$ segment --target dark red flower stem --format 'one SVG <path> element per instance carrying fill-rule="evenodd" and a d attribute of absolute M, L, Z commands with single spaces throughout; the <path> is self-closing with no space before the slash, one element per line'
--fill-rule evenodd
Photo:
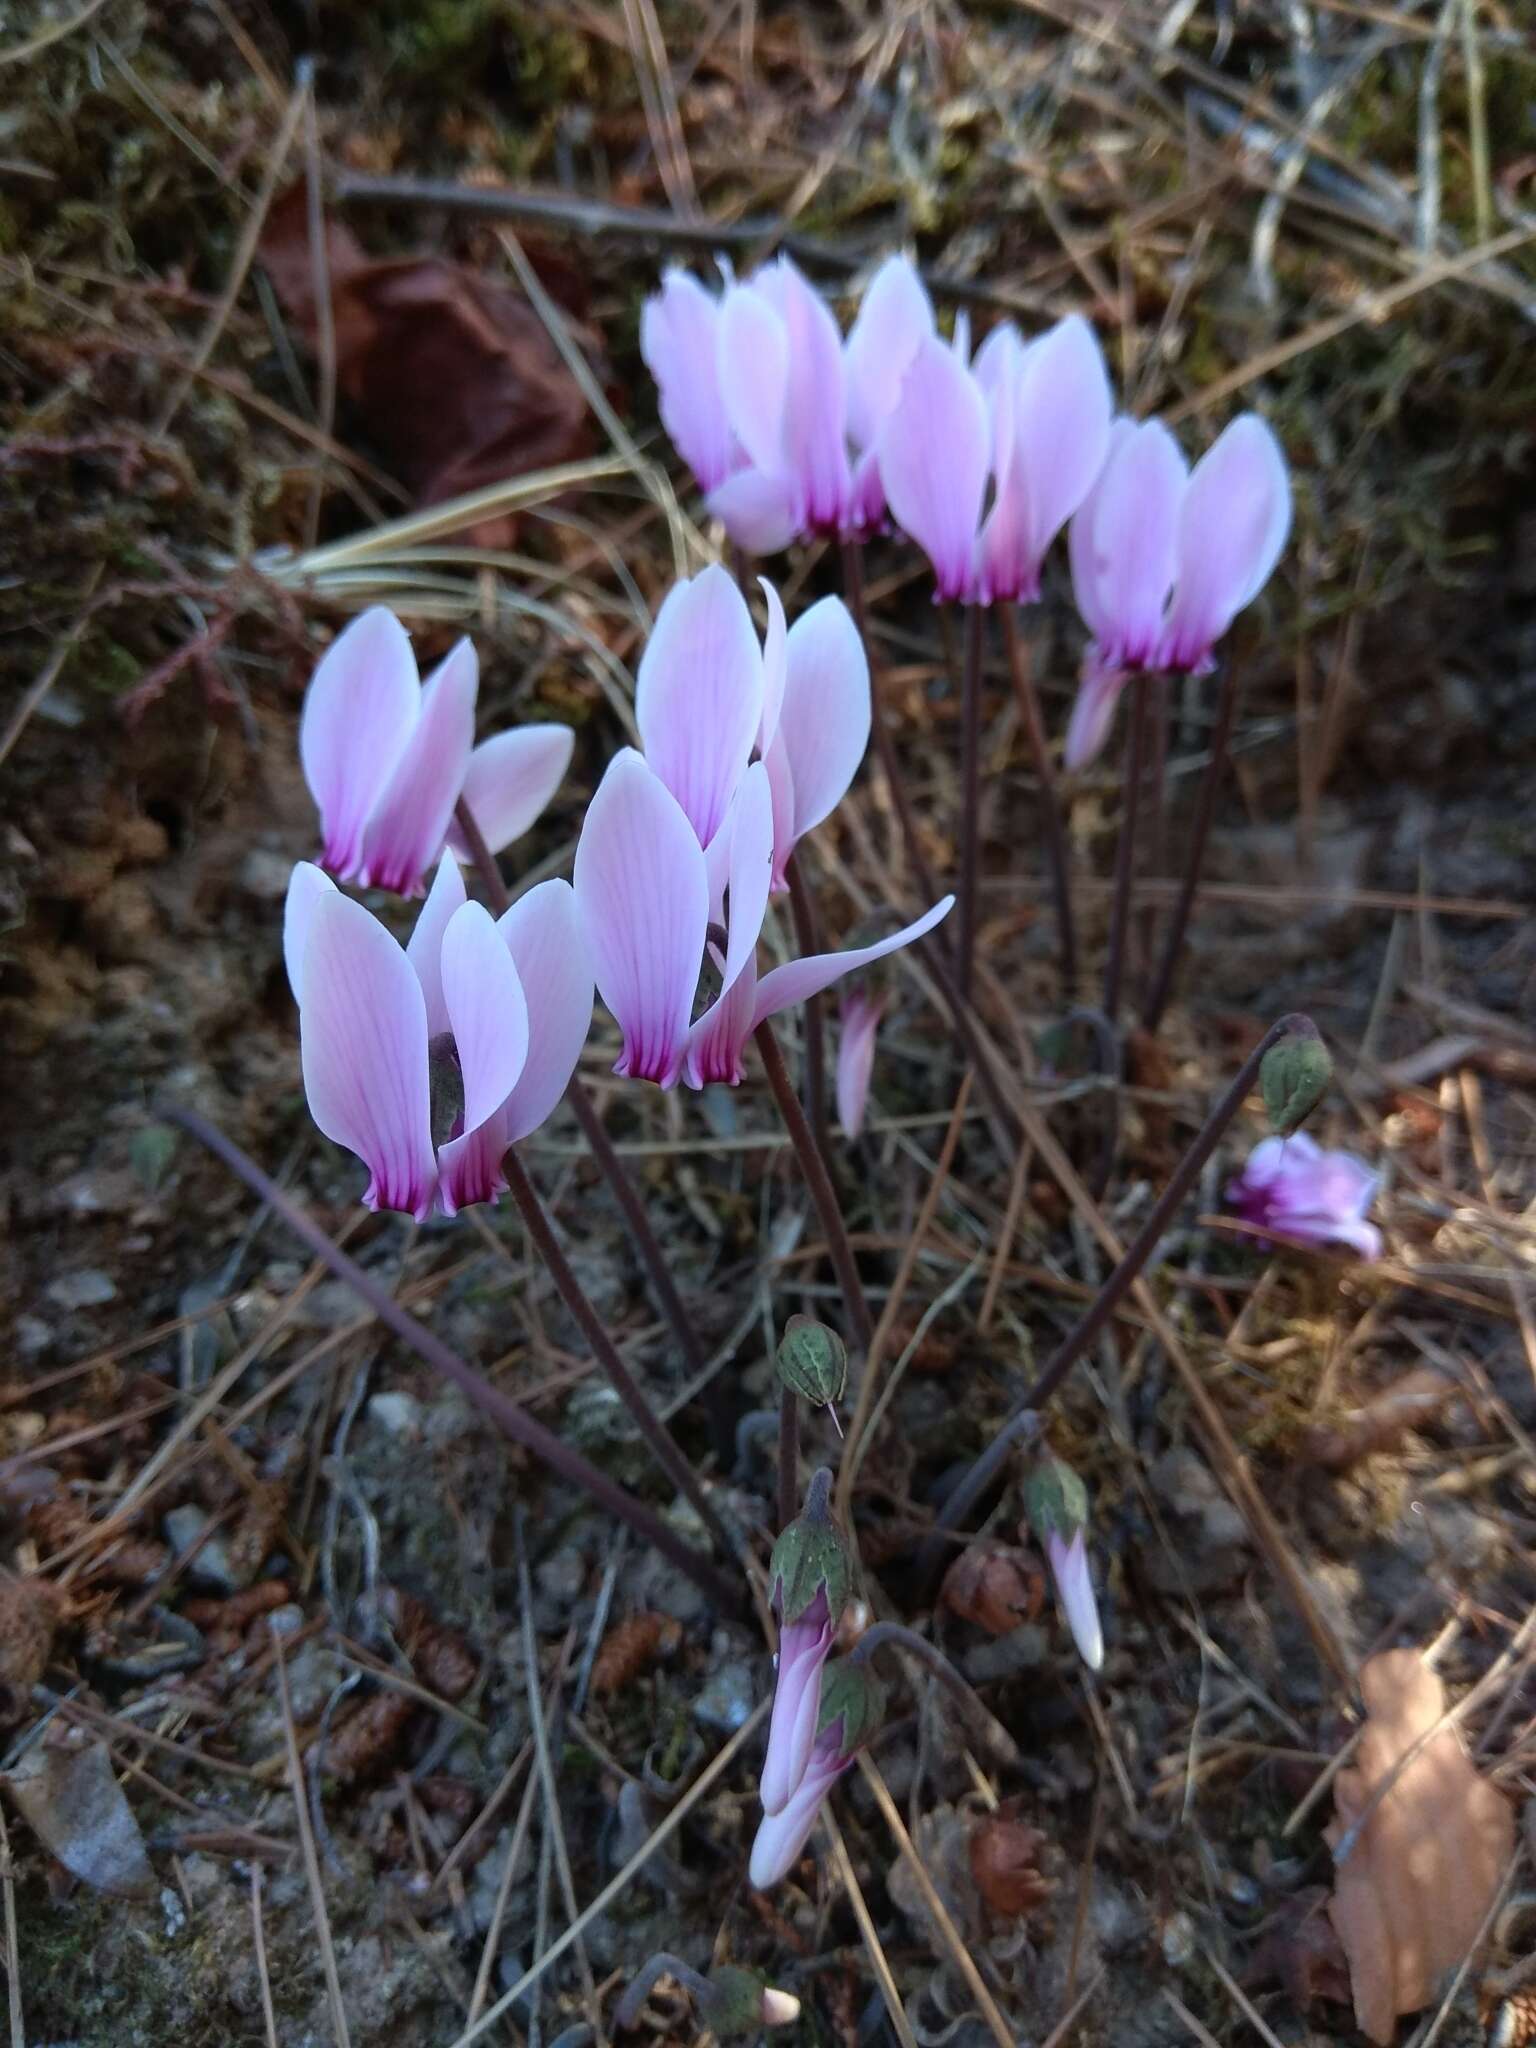
<path fill-rule="evenodd" d="M 1147 711 L 1145 678 L 1138 676 L 1132 678 L 1129 728 L 1127 736 L 1121 806 L 1103 994 L 1101 1009 L 1112 1024 L 1117 1023 L 1128 939 Z"/>
<path fill-rule="evenodd" d="M 823 997 L 819 994 L 809 997 L 804 1004 L 804 1089 L 806 1114 L 824 1158 L 830 1161 L 827 1120 L 824 1009 Z M 808 957 L 821 950 L 815 909 L 798 856 L 793 854 L 787 864 L 790 904 L 798 951 L 802 957 Z"/>
<path fill-rule="evenodd" d="M 1288 1033 L 1317 1036 L 1311 1020 L 1297 1013 L 1282 1018 L 1263 1036 L 1209 1116 L 1118 1264 L 1105 1280 L 1083 1317 L 1058 1347 L 1006 1423 L 947 1495 L 919 1561 L 925 1576 L 943 1555 L 942 1533 L 956 1528 L 1002 1471 L 1014 1443 L 1034 1429 L 1038 1413 L 1103 1330 L 1152 1255 L 1226 1129 L 1258 1081 L 1260 1067 L 1268 1050 Z"/>
<path fill-rule="evenodd" d="M 722 1572 L 642 1502 L 578 1454 L 493 1385 L 392 1298 L 386 1289 L 342 1250 L 240 1147 L 197 1111 L 169 1101 L 158 1106 L 156 1114 L 184 1129 L 223 1163 L 278 1215 L 300 1240 L 373 1311 L 377 1319 L 445 1379 L 456 1386 L 509 1436 L 564 1480 L 584 1490 L 602 1510 L 615 1516 L 686 1574 L 723 1614 L 741 1610 L 745 1588 Z"/>
<path fill-rule="evenodd" d="M 797 1511 L 798 1491 L 797 1473 L 799 1449 L 799 1396 L 788 1385 L 781 1388 L 777 1483 L 778 1527 L 781 1531 L 794 1518 Z"/>
<path fill-rule="evenodd" d="M 866 1353 L 873 1337 L 874 1325 L 830 1177 L 792 1083 L 769 1018 L 755 1028 L 754 1035 L 767 1076 L 818 1215 L 843 1297 L 853 1340 Z"/>
<path fill-rule="evenodd" d="M 1166 1011 L 1200 879 L 1217 797 L 1225 769 L 1238 701 L 1237 663 L 1229 657 L 1223 668 L 1209 762 L 1201 782 L 1180 892 L 1164 941 L 1162 954 L 1142 1013 L 1145 1029 L 1155 1033 Z"/>
<path fill-rule="evenodd" d="M 959 821 L 960 868 L 955 977 L 962 1000 L 971 1001 L 976 934 L 979 920 L 978 888 L 979 884 L 981 707 L 985 617 L 984 607 L 973 603 L 965 608 L 965 632 L 961 690 L 961 813 Z"/>
<path fill-rule="evenodd" d="M 703 1376 L 706 1354 L 670 1272 L 667 1261 L 646 1217 L 638 1192 L 605 1130 L 597 1105 L 577 1074 L 573 1076 L 565 1094 L 593 1156 L 618 1205 L 657 1302 L 672 1331 L 690 1380 Z M 510 896 L 498 866 L 471 811 L 462 800 L 455 807 L 455 819 L 470 850 L 492 912 L 499 917 L 509 908 Z M 722 1384 L 711 1380 L 704 1389 L 704 1401 L 715 1455 L 724 1458 L 734 1454 L 734 1423 Z"/>
<path fill-rule="evenodd" d="M 1014 605 L 1006 602 L 1001 607 L 1004 640 L 1013 686 L 1039 789 L 1039 800 L 1057 924 L 1059 955 L 1064 994 L 1069 1000 L 1075 992 L 1077 962 L 1075 928 L 1070 889 L 1070 856 L 1056 782 L 1028 652 L 1023 643 Z"/>

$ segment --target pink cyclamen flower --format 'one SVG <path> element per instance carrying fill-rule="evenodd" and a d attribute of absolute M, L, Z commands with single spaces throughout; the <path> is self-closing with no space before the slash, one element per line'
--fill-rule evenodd
<path fill-rule="evenodd" d="M 1089 1568 L 1084 1527 L 1078 1527 L 1069 1538 L 1054 1530 L 1047 1534 L 1045 1547 L 1060 1606 L 1080 1655 L 1091 1670 L 1099 1670 L 1103 1661 L 1103 1637 Z"/>
<path fill-rule="evenodd" d="M 879 438 L 880 473 L 893 519 L 929 554 L 939 598 L 984 603 L 1037 598 L 1044 558 L 1053 540 L 1089 493 L 1107 453 L 1112 406 L 1107 373 L 1098 341 L 1088 323 L 1074 314 L 1027 342 L 1010 322 L 993 329 L 971 365 L 965 359 L 963 336 L 953 348 L 932 336 L 918 347 Z"/>
<path fill-rule="evenodd" d="M 1381 1231 L 1366 1218 L 1380 1186 L 1380 1176 L 1346 1150 L 1324 1150 L 1303 1131 L 1286 1138 L 1270 1136 L 1255 1146 L 1238 1178 L 1226 1188 L 1226 1197 L 1243 1220 L 1261 1227 L 1269 1236 L 1305 1245 L 1345 1245 L 1368 1261 L 1379 1257 L 1383 1247 Z"/>
<path fill-rule="evenodd" d="M 592 986 L 569 884 L 552 880 L 528 892 L 498 921 L 466 897 L 458 864 L 446 853 L 406 948 L 365 907 L 341 894 L 319 867 L 300 862 L 291 877 L 285 913 L 284 950 L 290 982 L 299 1006 L 303 1079 L 311 1114 L 324 1135 L 355 1153 L 371 1173 L 364 1204 L 427 1218 L 436 1203 L 448 1216 L 472 1202 L 493 1201 L 506 1185 L 500 1169 L 506 1150 L 543 1122 L 567 1087 L 590 1023 Z M 439 1140 L 434 1123 L 434 1080 L 441 1080 L 441 1114 L 452 1128 Z"/>
<path fill-rule="evenodd" d="M 913 264 L 903 255 L 887 257 L 870 281 L 844 345 L 848 436 L 854 452 L 852 499 L 848 524 L 856 533 L 880 526 L 888 511 L 879 466 L 878 445 L 883 425 L 896 407 L 907 372 L 923 342 L 936 333 L 931 299 Z"/>
<path fill-rule="evenodd" d="M 871 1080 L 878 1028 L 886 1006 L 885 998 L 855 990 L 843 996 L 840 1039 L 836 1071 L 836 1098 L 839 1120 L 849 1141 L 857 1138 L 862 1129 Z"/>
<path fill-rule="evenodd" d="M 760 1798 L 766 1814 L 777 1814 L 787 1805 L 807 1768 L 815 1738 L 820 1708 L 821 1673 L 834 1643 L 835 1631 L 826 1591 L 823 1587 L 797 1619 L 781 1624 L 776 1679 L 767 1748 L 760 1783 Z"/>
<path fill-rule="evenodd" d="M 374 606 L 343 630 L 317 666 L 306 693 L 300 732 L 300 753 L 305 778 L 322 816 L 322 865 L 343 880 L 416 895 L 446 843 L 468 858 L 452 820 L 455 804 L 465 799 L 493 852 L 526 831 L 551 799 L 568 765 L 574 737 L 569 728 L 554 724 L 521 726 L 474 747 L 478 667 L 472 643 L 461 639 L 422 685 L 409 638 L 392 611 Z"/>
<path fill-rule="evenodd" d="M 642 312 L 641 353 L 657 382 L 663 423 L 706 494 L 707 502 L 739 545 L 755 553 L 774 552 L 800 534 L 840 532 L 849 516 L 852 486 L 847 444 L 846 379 L 839 329 L 830 309 L 791 260 L 783 256 L 744 281 L 729 278 L 718 301 L 680 270 L 670 270 Z"/>
<path fill-rule="evenodd" d="M 1291 521 L 1291 493 L 1286 462 L 1272 431 L 1257 415 L 1245 414 L 1232 422 L 1190 472 L 1175 439 L 1161 422 L 1116 421 L 1102 472 L 1069 526 L 1069 549 L 1077 607 L 1092 636 L 1063 754 L 1069 769 L 1087 764 L 1102 747 L 1121 690 L 1130 674 L 1150 669 L 1202 674 L 1212 665 L 1214 644 L 1265 585 L 1283 549 Z"/>
<path fill-rule="evenodd" d="M 765 1890 L 783 1881 L 801 1855 L 827 1793 L 854 1761 L 854 1751 L 845 1751 L 841 1723 L 836 1721 L 816 1735 L 804 1770 L 786 1803 L 774 1813 L 766 1812 L 754 1839 L 749 1866 L 749 1880 L 754 1887 Z"/>

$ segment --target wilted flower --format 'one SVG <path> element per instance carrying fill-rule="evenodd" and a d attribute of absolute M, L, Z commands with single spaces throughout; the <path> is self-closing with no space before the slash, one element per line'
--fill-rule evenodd
<path fill-rule="evenodd" d="M 917 349 L 879 439 L 880 473 L 892 517 L 924 550 L 933 565 L 937 597 L 980 603 L 1037 598 L 1043 561 L 1050 544 L 1090 491 L 1108 449 L 1112 397 L 1101 351 L 1088 322 L 1073 314 L 1027 342 L 1011 322 L 997 326 L 968 365 L 966 329 L 959 328 L 953 346 L 931 335 Z"/>
<path fill-rule="evenodd" d="M 1346 1150 L 1324 1150 L 1303 1131 L 1285 1138 L 1270 1136 L 1255 1146 L 1238 1178 L 1226 1188 L 1226 1197 L 1244 1221 L 1261 1227 L 1269 1236 L 1306 1245 L 1344 1244 L 1368 1261 L 1380 1257 L 1382 1233 L 1365 1218 L 1380 1186 L 1380 1176 Z"/>
<path fill-rule="evenodd" d="M 838 1115 L 847 1139 L 856 1139 L 862 1129 L 872 1074 L 878 1028 L 886 1006 L 885 997 L 855 989 L 844 996 L 841 1008 L 841 1026 L 836 1072 L 836 1098 Z"/>
<path fill-rule="evenodd" d="M 753 1885 L 763 1890 L 783 1880 L 801 1854 L 826 1794 L 851 1765 L 857 1752 L 879 1726 L 884 1712 L 884 1690 L 868 1665 L 844 1659 L 829 1666 L 823 1682 L 818 1725 L 805 1767 L 786 1802 L 774 1812 L 766 1809 L 752 1848 L 748 1876 Z"/>
<path fill-rule="evenodd" d="M 554 795 L 570 759 L 574 736 L 568 727 L 552 724 L 516 727 L 474 747 L 478 667 L 472 643 L 461 639 L 422 685 L 409 638 L 392 611 L 375 606 L 352 622 L 323 656 L 307 689 L 300 730 L 300 754 L 306 781 L 321 813 L 324 867 L 343 880 L 415 895 L 446 844 L 468 859 L 453 822 L 454 807 L 463 798 L 493 853 L 526 831 Z"/>
<path fill-rule="evenodd" d="M 828 304 L 786 256 L 740 281 L 726 273 L 722 294 L 714 296 L 682 269 L 670 269 L 642 312 L 641 354 L 656 380 L 663 425 L 733 540 L 751 553 L 768 554 L 805 535 L 846 533 L 877 521 L 884 507 L 872 447 L 918 339 L 932 328 L 932 312 L 920 280 L 904 258 L 890 258 L 873 279 L 845 347 Z"/>
<path fill-rule="evenodd" d="M 551 880 L 528 892 L 499 921 L 467 899 L 457 863 L 446 853 L 406 949 L 369 910 L 340 893 L 318 866 L 300 862 L 289 883 L 283 945 L 290 982 L 299 1006 L 303 1079 L 311 1114 L 324 1135 L 355 1153 L 370 1170 L 365 1205 L 427 1218 L 436 1202 L 448 1216 L 470 1203 L 494 1200 L 505 1186 L 500 1166 L 508 1147 L 542 1124 L 569 1083 L 591 1020 L 592 985 L 569 884 Z"/>
<path fill-rule="evenodd" d="M 1191 471 L 1170 431 L 1160 422 L 1115 421 L 1103 470 L 1069 526 L 1069 545 L 1076 604 L 1092 636 L 1063 754 L 1068 767 L 1082 767 L 1101 750 L 1120 691 L 1131 674 L 1141 671 L 1203 672 L 1211 666 L 1215 644 L 1266 583 L 1284 546 L 1291 520 L 1291 492 L 1285 459 L 1271 430 L 1259 416 L 1245 413 L 1229 425 Z"/>

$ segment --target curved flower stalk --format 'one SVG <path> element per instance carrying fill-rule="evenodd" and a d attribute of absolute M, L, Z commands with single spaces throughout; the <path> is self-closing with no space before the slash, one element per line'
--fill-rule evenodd
<path fill-rule="evenodd" d="M 405 949 L 368 909 L 341 894 L 318 866 L 300 862 L 291 877 L 285 913 L 284 953 L 300 1016 L 302 1071 L 310 1112 L 323 1134 L 354 1152 L 369 1170 L 366 1206 L 404 1211 L 423 1221 L 436 1206 L 449 1216 L 470 1203 L 495 1200 L 507 1185 L 501 1167 L 508 1148 L 545 1121 L 569 1082 L 591 1021 L 592 982 L 569 884 L 553 880 L 530 891 L 498 921 L 467 898 L 458 864 L 446 853 Z"/>
<path fill-rule="evenodd" d="M 642 312 L 641 352 L 657 383 L 662 423 L 734 542 L 752 554 L 773 553 L 798 537 L 849 534 L 879 521 L 884 508 L 873 445 L 918 341 L 933 328 L 932 307 L 913 267 L 902 257 L 889 258 L 872 280 L 846 345 L 828 304 L 787 256 L 738 281 L 728 272 L 717 297 L 680 268 L 669 269 Z"/>
<path fill-rule="evenodd" d="M 1286 1137 L 1270 1136 L 1253 1149 L 1239 1177 L 1226 1188 L 1226 1197 L 1243 1220 L 1260 1227 L 1271 1237 L 1308 1246 L 1346 1246 L 1365 1260 L 1376 1260 L 1383 1249 L 1382 1233 L 1366 1216 L 1381 1186 L 1381 1176 L 1346 1150 L 1325 1150 L 1303 1131 Z"/>
<path fill-rule="evenodd" d="M 917 348 L 877 443 L 880 473 L 891 516 L 930 556 L 938 598 L 981 604 L 1038 598 L 1043 561 L 1051 543 L 1091 490 L 1107 453 L 1112 402 L 1102 351 L 1088 322 L 1073 314 L 1027 342 L 1011 322 L 996 327 L 968 365 L 963 330 L 952 347 L 931 335 Z"/>
<path fill-rule="evenodd" d="M 375 606 L 354 619 L 322 657 L 307 689 L 299 732 L 304 776 L 322 816 L 322 865 L 342 880 L 416 895 L 445 845 L 467 858 L 452 821 L 456 802 L 465 800 L 494 852 L 526 831 L 554 795 L 569 762 L 574 737 L 568 727 L 552 724 L 514 728 L 474 747 L 478 666 L 473 645 L 462 639 L 422 684 L 408 635 L 391 610 Z"/>
<path fill-rule="evenodd" d="M 1103 470 L 1068 529 L 1072 576 L 1078 609 L 1092 636 L 1065 746 L 1066 765 L 1079 768 L 1095 758 L 1105 741 L 1118 697 L 1130 676 L 1143 671 L 1205 672 L 1212 666 L 1214 645 L 1269 580 L 1289 533 L 1292 505 L 1287 465 L 1273 432 L 1256 414 L 1244 414 L 1230 424 L 1191 471 L 1170 431 L 1159 421 L 1116 420 Z"/>

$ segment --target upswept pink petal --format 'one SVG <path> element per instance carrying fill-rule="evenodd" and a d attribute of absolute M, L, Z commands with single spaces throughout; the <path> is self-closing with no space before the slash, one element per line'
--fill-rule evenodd
<path fill-rule="evenodd" d="M 744 1051 L 751 1034 L 757 989 L 756 961 L 749 957 L 731 983 L 722 982 L 721 994 L 689 1029 L 682 1076 L 688 1086 L 698 1089 L 710 1085 L 738 1086 L 742 1080 Z M 724 958 L 713 946 L 710 954 L 717 968 L 723 970 Z"/>
<path fill-rule="evenodd" d="M 846 974 L 867 965 L 922 938 L 946 916 L 956 899 L 949 894 L 915 922 L 871 946 L 792 960 L 770 971 L 759 983 L 752 1021 L 753 1029 L 765 1019 L 822 991 Z"/>
<path fill-rule="evenodd" d="M 907 368 L 921 343 L 935 332 L 930 298 L 913 264 L 902 255 L 888 257 L 871 280 L 847 338 L 844 351 L 848 433 L 856 449 L 869 451 L 884 421 L 895 406 Z"/>
<path fill-rule="evenodd" d="M 709 492 L 706 502 L 708 511 L 722 522 L 730 539 L 748 555 L 765 556 L 780 552 L 796 538 L 800 526 L 795 491 L 788 476 L 747 467 L 735 473 Z"/>
<path fill-rule="evenodd" d="M 426 869 L 435 861 L 444 844 L 455 804 L 463 787 L 473 745 L 475 703 L 478 689 L 478 666 L 473 644 L 464 638 L 449 653 L 422 687 L 420 715 L 408 746 L 365 828 L 358 881 L 406 895 L 418 892 Z"/>
<path fill-rule="evenodd" d="M 423 1221 L 431 1213 L 438 1175 L 431 1137 L 426 1011 L 419 980 L 398 943 L 364 907 L 336 892 L 313 901 L 301 973 L 304 998 L 300 1012 L 302 1073 L 311 1114 L 323 1134 L 355 1153 L 370 1170 L 370 1182 L 362 1199 L 369 1208 L 402 1210 Z"/>
<path fill-rule="evenodd" d="M 1078 1528 L 1067 1543 L 1060 1535 L 1052 1534 L 1047 1538 L 1047 1552 L 1061 1608 L 1079 1653 L 1090 1669 L 1100 1670 L 1103 1660 L 1102 1629 L 1089 1568 L 1084 1529 Z"/>
<path fill-rule="evenodd" d="M 704 947 L 709 901 L 706 862 L 692 823 L 670 791 L 636 751 L 627 748 L 613 758 L 589 807 L 575 856 L 574 883 L 581 924 L 598 989 L 623 1030 L 624 1045 L 614 1072 L 671 1086 L 679 1075 Z"/>
<path fill-rule="evenodd" d="M 726 988 L 736 980 L 746 962 L 754 957 L 767 906 L 775 853 L 772 792 L 767 768 L 759 760 L 747 769 L 732 809 L 727 948 L 722 974 Z"/>
<path fill-rule="evenodd" d="M 789 1801 L 806 1770 L 815 1740 L 820 1704 L 822 1670 L 833 1646 L 834 1632 L 823 1594 L 800 1621 L 785 1624 L 780 1631 L 777 1673 L 766 1753 L 760 1779 L 760 1799 L 766 1814 L 777 1814 Z"/>
<path fill-rule="evenodd" d="M 671 440 L 703 491 L 710 491 L 729 474 L 733 459 L 732 435 L 717 372 L 720 302 L 685 271 L 674 267 L 664 273 L 660 291 L 646 301 L 641 317 L 640 354 L 657 382 L 661 418 Z"/>
<path fill-rule="evenodd" d="M 406 750 L 417 722 L 421 694 L 416 662 L 406 632 L 392 612 L 379 605 L 361 614 L 338 637 L 319 662 L 306 693 L 300 729 L 300 755 L 305 779 L 321 814 L 324 866 L 350 880 L 361 858 L 364 828 Z"/>
<path fill-rule="evenodd" d="M 1016 595 L 1029 602 L 1038 596 L 1042 562 L 1053 540 L 1084 501 L 1102 469 L 1108 453 L 1112 399 L 1103 353 L 1090 325 L 1076 313 L 1057 323 L 1030 346 L 1022 360 L 1016 394 L 1013 430 L 1023 501 L 1022 561 Z"/>
<path fill-rule="evenodd" d="M 904 380 L 896 406 L 882 428 L 878 444 L 881 479 L 891 516 L 926 551 L 934 570 L 938 597 L 946 599 L 965 597 L 970 587 L 973 555 L 990 463 L 990 428 L 986 405 L 978 384 L 954 351 L 934 336 L 921 343 Z"/>
<path fill-rule="evenodd" d="M 762 713 L 764 682 L 762 653 L 745 600 L 727 571 L 714 563 L 694 578 L 676 584 L 662 605 L 638 670 L 635 713 L 647 764 L 683 808 L 701 847 L 709 845 L 723 822 L 750 755 Z"/>
<path fill-rule="evenodd" d="M 841 598 L 826 596 L 799 617 L 787 637 L 786 681 L 778 733 L 787 756 L 794 792 L 793 839 L 798 840 L 826 818 L 846 794 L 867 747 L 871 726 L 871 695 L 868 663 L 860 634 Z M 775 841 L 776 881 L 792 848 Z"/>
<path fill-rule="evenodd" d="M 878 1028 L 885 1009 L 885 1000 L 856 992 L 843 998 L 836 1074 L 836 1098 L 839 1121 L 849 1141 L 856 1139 L 862 1130 L 872 1075 Z"/>
<path fill-rule="evenodd" d="M 1004 406 L 1001 431 L 994 431 L 992 455 L 994 471 L 1000 467 L 1009 449 L 1013 417 L 1012 401 L 1027 352 L 1026 346 L 1015 322 L 1005 321 L 993 327 L 977 351 L 971 368 L 996 425 L 1000 400 Z"/>
<path fill-rule="evenodd" d="M 440 859 L 429 893 L 419 912 L 405 952 L 421 983 L 426 1009 L 429 1042 L 451 1029 L 442 983 L 442 944 L 447 925 L 467 899 L 461 869 L 451 852 L 445 851 Z"/>
<path fill-rule="evenodd" d="M 448 1216 L 473 1203 L 494 1201 L 507 1185 L 500 1166 L 508 1145 L 503 1107 L 524 1067 L 529 1041 L 529 1015 L 523 987 L 510 953 L 487 909 L 470 901 L 453 914 L 440 946 L 443 993 L 464 1089 L 461 1133 L 439 1147 L 439 1201 Z"/>
<path fill-rule="evenodd" d="M 1151 420 L 1116 435 L 1102 473 L 1072 522 L 1073 570 L 1080 610 L 1099 644 L 1105 666 L 1139 667 L 1156 662 L 1176 561 L 1179 509 L 1187 484 L 1187 469 L 1176 442 L 1160 421 Z"/>
<path fill-rule="evenodd" d="M 336 893 L 335 885 L 317 864 L 299 861 L 293 868 L 285 898 L 283 946 L 286 973 L 295 1001 L 302 1004 L 302 970 L 314 906 L 327 895 Z"/>
<path fill-rule="evenodd" d="M 787 680 L 787 628 L 783 605 L 776 591 L 766 578 L 759 578 L 767 609 L 768 622 L 763 645 L 763 697 L 757 740 L 758 750 L 765 755 L 777 732 Z"/>
<path fill-rule="evenodd" d="M 1121 693 L 1128 679 L 1126 670 L 1101 666 L 1092 647 L 1085 661 L 1077 695 L 1074 701 L 1063 750 L 1063 766 L 1070 771 L 1080 770 L 1096 758 L 1105 743 Z"/>
<path fill-rule="evenodd" d="M 516 1143 L 542 1125 L 568 1087 L 590 1027 L 593 999 L 593 977 L 573 891 L 569 883 L 556 879 L 535 886 L 503 915 L 497 928 L 510 953 L 529 1004 L 527 1058 L 502 1112 L 507 1143 Z"/>
<path fill-rule="evenodd" d="M 753 466 L 771 476 L 785 471 L 785 417 L 790 375 L 790 343 L 786 326 L 761 278 L 728 287 L 721 308 L 716 357 L 722 395 L 731 427 Z"/>
<path fill-rule="evenodd" d="M 523 835 L 549 804 L 567 771 L 574 743 L 574 730 L 558 723 L 540 723 L 509 729 L 480 744 L 471 753 L 460 793 L 491 852 L 497 853 Z M 452 819 L 446 838 L 455 855 L 466 862 L 474 857 Z"/>
<path fill-rule="evenodd" d="M 800 1858 L 826 1796 L 839 1777 L 851 1766 L 852 1757 L 841 1755 L 830 1730 L 817 1739 L 804 1774 L 786 1805 L 777 1814 L 765 1815 L 754 1840 L 749 1866 L 749 1883 L 764 1890 L 782 1881 Z"/>
<path fill-rule="evenodd" d="M 1196 673 L 1209 663 L 1212 647 L 1268 580 L 1288 536 L 1291 516 L 1291 493 L 1286 463 L 1274 434 L 1258 415 L 1246 414 L 1233 421 L 1194 467 L 1179 512 L 1177 577 L 1160 656 L 1161 666 Z"/>
<path fill-rule="evenodd" d="M 785 739 L 781 731 L 764 757 L 772 794 L 774 860 L 771 887 L 774 892 L 782 893 L 788 887 L 787 864 L 796 843 L 795 819 L 796 797 L 793 771 Z"/>
<path fill-rule="evenodd" d="M 994 483 L 992 503 L 978 538 L 975 565 L 975 598 L 986 605 L 998 599 L 1013 600 L 1022 596 L 1028 577 L 1027 540 L 1027 483 L 1014 426 L 1017 364 L 998 373 L 990 399 Z"/>
<path fill-rule="evenodd" d="M 789 348 L 789 373 L 784 422 L 784 466 L 796 483 L 801 526 L 813 534 L 842 532 L 847 519 L 851 488 L 846 439 L 844 362 L 838 325 L 828 306 L 787 256 L 779 261 Z"/>

